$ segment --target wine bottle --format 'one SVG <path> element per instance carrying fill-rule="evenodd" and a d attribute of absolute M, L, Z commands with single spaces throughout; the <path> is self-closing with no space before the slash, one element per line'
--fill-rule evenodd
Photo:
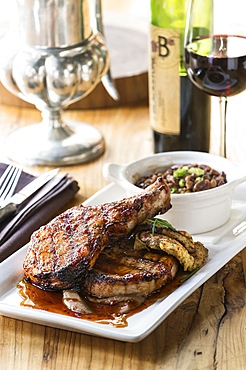
<path fill-rule="evenodd" d="M 194 150 L 208 152 L 210 140 L 210 108 L 211 100 L 210 96 L 198 89 L 188 78 L 183 61 L 183 40 L 188 0 L 150 0 L 150 13 L 151 17 L 150 26 L 150 46 L 149 54 L 150 58 L 149 69 L 149 93 L 150 123 L 153 130 L 154 142 L 154 149 L 155 153 L 164 151 L 185 150 Z"/>

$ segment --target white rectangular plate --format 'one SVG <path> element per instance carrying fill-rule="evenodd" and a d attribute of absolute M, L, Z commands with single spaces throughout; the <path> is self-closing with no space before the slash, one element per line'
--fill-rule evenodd
<path fill-rule="evenodd" d="M 101 324 L 57 314 L 20 306 L 21 299 L 16 286 L 18 282 L 23 276 L 22 263 L 28 247 L 27 245 L 18 251 L 0 264 L 0 314 L 14 318 L 35 323 L 68 330 L 124 341 L 135 342 L 140 341 L 148 335 L 179 305 L 192 293 L 206 281 L 232 258 L 246 246 L 246 231 L 236 237 L 232 234 L 231 229 L 246 218 L 246 183 L 237 188 L 233 198 L 232 213 L 231 217 L 227 224 L 216 230 L 205 234 L 195 235 L 193 239 L 203 243 L 209 250 L 209 256 L 205 265 L 194 275 L 166 298 L 159 301 L 141 312 L 134 315 L 128 318 L 128 326 L 123 328 L 116 328 L 109 325 Z M 98 192 L 86 201 L 83 205 L 94 205 L 121 199 L 126 196 L 125 191 L 119 186 L 114 184 L 110 184 Z"/>

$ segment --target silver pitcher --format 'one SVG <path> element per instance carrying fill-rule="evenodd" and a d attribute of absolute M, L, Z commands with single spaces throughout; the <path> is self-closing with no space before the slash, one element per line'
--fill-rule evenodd
<path fill-rule="evenodd" d="M 16 11 L 9 31 L 4 39 L 2 49 L 5 57 L 1 69 L 1 82 L 8 90 L 22 99 L 35 105 L 42 113 L 43 122 L 25 127 L 14 132 L 7 138 L 5 145 L 7 156 L 17 162 L 29 165 L 47 165 L 56 166 L 87 162 L 102 154 L 105 149 L 105 143 L 102 133 L 94 127 L 88 124 L 80 122 L 63 122 L 61 115 L 63 110 L 70 104 L 88 95 L 101 80 L 109 93 L 115 100 L 120 99 L 111 77 L 109 67 L 109 56 L 103 35 L 103 31 L 100 0 L 25 0 L 16 0 Z"/>

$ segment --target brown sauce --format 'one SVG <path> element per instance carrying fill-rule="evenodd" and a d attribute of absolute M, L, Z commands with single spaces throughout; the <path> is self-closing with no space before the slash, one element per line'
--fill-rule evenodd
<path fill-rule="evenodd" d="M 91 321 L 103 324 L 107 324 L 116 327 L 127 327 L 127 318 L 147 308 L 158 300 L 166 297 L 178 288 L 182 283 L 179 281 L 187 275 L 180 267 L 179 270 L 173 281 L 168 283 L 159 291 L 146 298 L 143 304 L 139 307 L 134 307 L 134 303 L 132 303 L 132 311 L 126 314 L 119 314 L 120 305 L 110 305 L 93 303 L 85 299 L 88 306 L 91 310 L 93 314 L 84 314 L 71 311 L 62 303 L 62 292 L 46 291 L 32 285 L 23 279 L 18 284 L 19 293 L 23 299 L 21 303 L 21 306 L 37 309 L 68 316 Z M 80 295 L 84 295 L 81 291 Z"/>

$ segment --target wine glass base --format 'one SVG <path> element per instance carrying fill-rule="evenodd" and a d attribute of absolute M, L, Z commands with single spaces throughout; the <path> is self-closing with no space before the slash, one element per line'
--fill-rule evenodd
<path fill-rule="evenodd" d="M 24 165 L 35 165 L 62 166 L 85 163 L 95 159 L 104 153 L 105 149 L 105 142 L 101 133 L 98 129 L 87 123 L 70 121 L 57 127 L 48 128 L 43 122 L 27 126 L 12 133 L 5 141 L 5 153 L 11 160 Z"/>

